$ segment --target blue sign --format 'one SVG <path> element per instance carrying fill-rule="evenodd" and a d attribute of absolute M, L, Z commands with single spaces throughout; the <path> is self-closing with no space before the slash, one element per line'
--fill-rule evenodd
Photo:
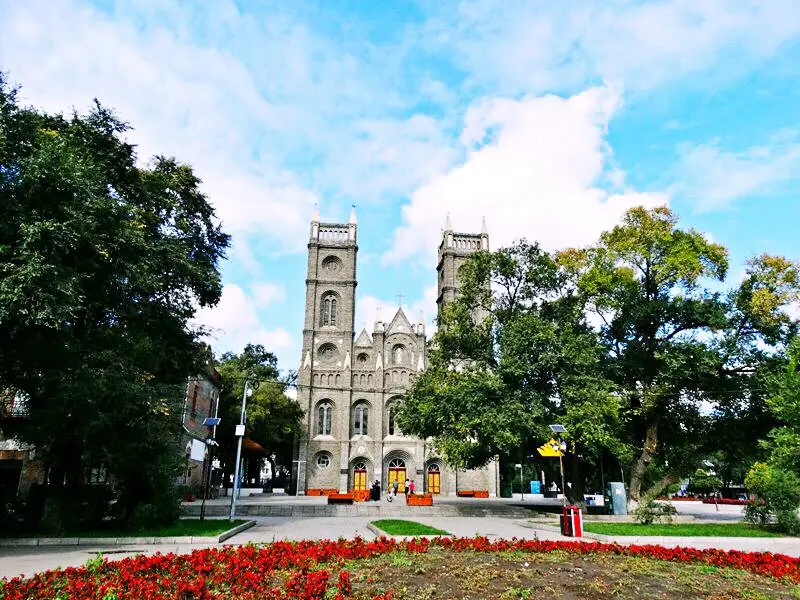
<path fill-rule="evenodd" d="M 533 494 L 541 494 L 541 483 L 538 481 L 534 480 L 530 482 L 530 493 Z"/>

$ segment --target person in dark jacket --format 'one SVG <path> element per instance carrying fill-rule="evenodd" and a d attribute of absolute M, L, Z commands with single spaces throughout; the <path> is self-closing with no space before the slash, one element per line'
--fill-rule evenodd
<path fill-rule="evenodd" d="M 380 501 L 380 484 L 378 480 L 375 480 L 371 487 L 370 494 L 370 501 Z"/>

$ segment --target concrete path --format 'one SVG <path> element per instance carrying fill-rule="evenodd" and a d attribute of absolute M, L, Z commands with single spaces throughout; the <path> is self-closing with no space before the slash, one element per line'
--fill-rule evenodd
<path fill-rule="evenodd" d="M 199 548 L 218 547 L 224 544 L 181 544 L 156 546 L 140 544 L 131 546 L 101 547 L 28 547 L 0 548 L 0 577 L 12 577 L 60 567 L 80 566 L 100 552 L 113 560 L 141 553 L 187 553 Z M 256 519 L 258 525 L 230 539 L 227 544 L 266 543 L 276 540 L 329 539 L 360 537 L 373 540 L 374 534 L 366 528 L 372 517 L 302 518 L 269 517 Z M 519 539 L 566 540 L 559 533 L 534 522 L 525 522 L 512 519 L 492 517 L 429 517 L 421 516 L 413 520 L 444 530 L 461 537 L 486 536 L 490 538 Z M 656 538 L 609 536 L 608 541 L 624 544 L 657 544 L 667 546 L 679 546 L 777 552 L 800 557 L 800 538 L 702 538 L 660 537 Z M 584 537 L 585 542 L 594 541 Z"/>

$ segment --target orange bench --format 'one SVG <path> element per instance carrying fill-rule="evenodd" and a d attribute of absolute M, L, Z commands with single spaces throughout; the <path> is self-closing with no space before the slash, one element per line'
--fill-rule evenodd
<path fill-rule="evenodd" d="M 410 506 L 433 506 L 433 495 L 429 493 L 427 494 L 406 494 L 406 504 Z"/>
<path fill-rule="evenodd" d="M 351 490 L 350 493 L 353 497 L 355 502 L 364 502 L 370 499 L 370 490 Z"/>
<path fill-rule="evenodd" d="M 327 500 L 328 504 L 353 504 L 354 500 L 353 495 L 349 493 L 345 494 L 336 493 L 334 494 L 327 494 Z"/>
<path fill-rule="evenodd" d="M 457 492 L 457 496 L 460 497 L 474 497 L 474 491 L 472 490 L 463 490 Z"/>
<path fill-rule="evenodd" d="M 322 490 L 320 489 L 312 488 L 308 488 L 306 491 L 306 496 L 321 496 L 322 494 Z"/>

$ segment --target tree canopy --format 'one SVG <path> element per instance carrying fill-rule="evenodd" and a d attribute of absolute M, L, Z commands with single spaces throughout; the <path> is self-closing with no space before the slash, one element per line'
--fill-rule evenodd
<path fill-rule="evenodd" d="M 48 114 L 20 105 L 16 93 L 0 75 L 0 203 L 5 211 L 0 224 L 0 387 L 22 391 L 28 396 L 28 418 L 3 430 L 34 445 L 49 471 L 51 485 L 81 481 L 87 467 L 101 465 L 114 475 L 123 494 L 120 504 L 131 510 L 141 501 L 150 501 L 173 476 L 173 448 L 178 442 L 180 412 L 187 376 L 200 369 L 200 329 L 190 323 L 198 307 L 216 304 L 222 291 L 218 268 L 230 241 L 221 229 L 191 167 L 161 155 L 142 165 L 125 135 L 129 127 L 97 101 L 87 114 Z"/>
<path fill-rule="evenodd" d="M 461 296 L 444 309 L 430 354 L 430 368 L 416 379 L 400 414 L 403 431 L 432 438 L 446 459 L 460 466 L 478 466 L 495 456 L 519 455 L 519 449 L 548 439 L 547 423 L 564 422 L 576 456 L 591 469 L 596 458 L 610 453 L 630 474 L 630 494 L 635 502 L 647 488 L 654 492 L 694 472 L 700 459 L 713 455 L 731 474 L 753 459 L 754 435 L 768 430 L 774 420 L 766 409 L 766 380 L 784 365 L 786 343 L 798 326 L 784 310 L 799 298 L 798 265 L 782 257 L 760 255 L 748 261 L 743 281 L 728 291 L 721 291 L 728 271 L 727 250 L 694 230 L 680 228 L 677 217 L 666 207 L 629 209 L 620 223 L 588 248 L 568 249 L 550 254 L 525 240 L 500 251 L 474 253 L 460 270 Z M 723 429 L 731 433 L 729 440 L 718 435 Z"/>

